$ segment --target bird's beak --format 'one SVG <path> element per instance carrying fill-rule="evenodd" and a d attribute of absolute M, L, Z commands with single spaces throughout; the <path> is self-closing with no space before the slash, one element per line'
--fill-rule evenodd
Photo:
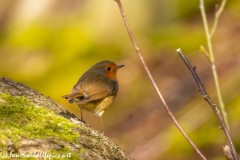
<path fill-rule="evenodd" d="M 124 67 L 126 65 L 118 65 L 116 68 L 118 69 Z"/>

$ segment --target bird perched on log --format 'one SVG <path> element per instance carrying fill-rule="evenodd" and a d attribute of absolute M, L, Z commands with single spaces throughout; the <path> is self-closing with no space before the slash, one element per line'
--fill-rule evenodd
<path fill-rule="evenodd" d="M 116 75 L 119 68 L 121 68 L 125 65 L 117 65 L 113 62 L 105 60 L 97 63 L 94 65 L 82 75 L 78 81 L 74 86 L 70 94 L 62 96 L 64 98 L 68 99 L 70 103 L 74 103 L 75 102 L 77 104 L 81 111 L 81 120 L 84 122 L 82 114 L 82 110 L 85 110 L 95 114 L 97 116 L 101 117 L 101 121 L 102 127 L 103 130 L 102 116 L 105 111 L 109 108 L 116 98 L 119 87 Z"/>

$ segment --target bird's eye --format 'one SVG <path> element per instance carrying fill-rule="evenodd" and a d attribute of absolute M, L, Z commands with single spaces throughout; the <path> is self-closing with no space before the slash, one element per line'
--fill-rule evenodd
<path fill-rule="evenodd" d="M 107 70 L 110 71 L 111 69 L 111 67 L 107 67 Z"/>

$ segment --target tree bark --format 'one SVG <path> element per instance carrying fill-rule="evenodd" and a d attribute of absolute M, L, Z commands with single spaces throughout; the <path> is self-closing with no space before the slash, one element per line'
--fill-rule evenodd
<path fill-rule="evenodd" d="M 66 119 L 71 123 L 77 124 L 80 127 L 77 129 L 72 129 L 79 134 L 79 138 L 76 139 L 76 142 L 72 142 L 62 141 L 61 139 L 53 137 L 49 137 L 48 139 L 40 139 L 42 138 L 30 139 L 23 136 L 18 144 L 14 144 L 14 142 L 9 142 L 6 144 L 0 142 L 0 156 L 9 156 L 12 152 L 17 153 L 22 152 L 26 152 L 31 153 L 35 150 L 37 151 L 42 150 L 42 152 L 57 152 L 59 148 L 67 148 L 72 153 L 78 157 L 75 159 L 93 159 L 99 160 L 103 159 L 116 160 L 130 160 L 134 159 L 128 156 L 127 156 L 125 152 L 116 144 L 107 137 L 96 131 L 89 126 L 82 122 L 72 114 L 55 102 L 49 97 L 45 97 L 40 93 L 25 85 L 4 77 L 0 78 L 0 94 L 8 93 L 11 96 L 23 96 L 30 100 L 35 105 L 39 107 L 44 107 L 53 112 L 58 116 L 64 117 Z M 0 134 L 2 129 L 7 129 L 1 126 L 0 127 Z M 5 136 L 11 137 L 11 135 L 7 135 Z M 0 121 L 3 120 L 0 116 Z M 35 159 L 42 159 L 42 157 L 38 157 L 40 158 Z M 69 159 L 72 157 L 68 157 Z M 0 103 L 1 105 L 1 98 Z M 1 109 L 0 114 L 1 116 Z"/>

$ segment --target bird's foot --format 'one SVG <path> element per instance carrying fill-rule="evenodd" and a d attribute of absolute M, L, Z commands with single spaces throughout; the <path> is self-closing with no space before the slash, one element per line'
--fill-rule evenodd
<path fill-rule="evenodd" d="M 79 119 L 78 117 L 78 120 L 84 123 L 85 125 L 86 123 L 83 119 Z"/>

